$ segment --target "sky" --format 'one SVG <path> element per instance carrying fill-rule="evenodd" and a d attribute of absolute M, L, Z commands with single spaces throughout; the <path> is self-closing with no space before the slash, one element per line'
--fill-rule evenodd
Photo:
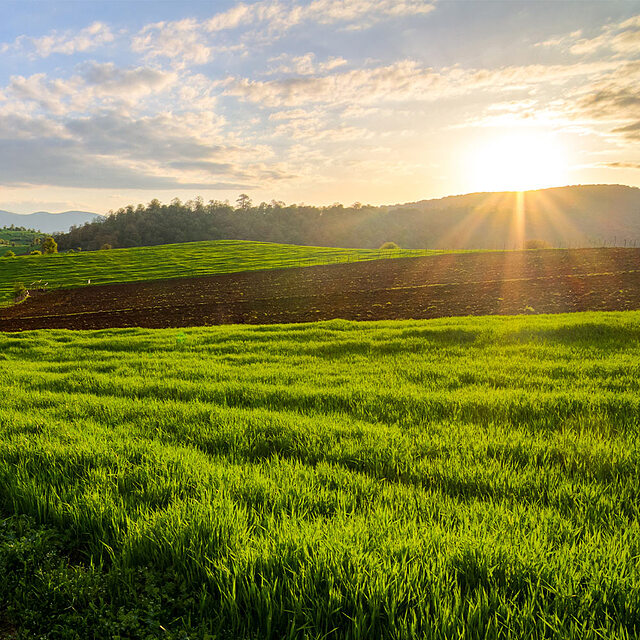
<path fill-rule="evenodd" d="M 0 209 L 17 212 L 83 210 L 105 213 L 125 205 L 174 199 L 234 200 L 245 192 L 256 202 L 392 204 L 478 191 L 527 189 L 568 184 L 615 183 L 640 187 L 640 0 L 585 1 L 383 0 L 136 1 L 0 1 Z"/>

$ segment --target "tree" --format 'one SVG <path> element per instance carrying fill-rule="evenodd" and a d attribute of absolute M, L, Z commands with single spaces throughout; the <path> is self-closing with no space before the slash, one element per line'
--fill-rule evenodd
<path fill-rule="evenodd" d="M 236 200 L 237 208 L 246 211 L 253 205 L 250 198 L 247 194 L 241 193 Z"/>
<path fill-rule="evenodd" d="M 16 281 L 13 288 L 14 300 L 18 301 L 22 300 L 27 295 L 27 291 L 25 285 L 21 281 Z"/>
<path fill-rule="evenodd" d="M 54 254 L 58 252 L 57 244 L 53 237 L 49 236 L 44 239 L 43 240 L 41 245 L 43 254 Z"/>
<path fill-rule="evenodd" d="M 384 243 L 380 246 L 380 250 L 396 250 L 401 248 L 394 242 L 390 241 L 389 241 Z"/>
<path fill-rule="evenodd" d="M 111 244 L 107 243 L 106 243 L 101 246 L 101 250 L 110 250 L 113 248 Z"/>

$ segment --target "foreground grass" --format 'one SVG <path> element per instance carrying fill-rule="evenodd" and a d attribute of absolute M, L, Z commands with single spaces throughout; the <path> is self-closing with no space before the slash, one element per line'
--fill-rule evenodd
<path fill-rule="evenodd" d="M 640 410 L 640 312 L 506 318 L 502 317 L 358 324 L 340 321 L 304 325 L 166 330 L 46 331 L 0 335 L 0 554 L 0 611 L 7 611 L 5 622 L 26 637 L 69 638 L 145 637 L 302 638 L 633 638 L 640 632 L 639 430 Z"/>
<path fill-rule="evenodd" d="M 99 251 L 10 258 L 0 258 L 0 303 L 11 301 L 15 281 L 23 282 L 28 288 L 40 281 L 48 284 L 48 288 L 64 288 L 86 286 L 89 281 L 94 285 L 180 277 L 208 275 L 252 270 L 302 266 L 392 257 L 430 255 L 435 251 L 349 249 L 301 246 L 234 240 L 222 240 Z"/>

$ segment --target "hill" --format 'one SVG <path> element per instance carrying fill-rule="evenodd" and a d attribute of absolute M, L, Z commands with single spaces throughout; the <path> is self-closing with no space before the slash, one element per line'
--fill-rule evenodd
<path fill-rule="evenodd" d="M 42 211 L 29 214 L 18 214 L 6 211 L 0 210 L 0 227 L 9 226 L 13 225 L 22 227 L 31 228 L 49 234 L 69 231 L 71 226 L 78 226 L 83 224 L 104 217 L 98 214 L 82 211 L 68 211 L 60 213 L 51 213 Z"/>
<path fill-rule="evenodd" d="M 518 242 L 518 225 L 522 223 L 522 237 L 529 239 L 541 239 L 555 247 L 578 246 L 640 246 L 640 189 L 619 185 L 583 185 L 521 192 L 477 193 L 401 205 L 410 226 L 417 216 L 429 221 L 431 233 L 442 240 L 442 246 L 499 248 L 500 239 L 507 248 L 513 248 Z"/>
<path fill-rule="evenodd" d="M 93 332 L 43 331 L 0 336 L 0 594 L 8 619 L 23 638 L 288 638 L 501 639 L 544 638 L 629 640 L 640 628 L 639 525 L 640 312 L 541 317 L 472 318 L 376 323 L 327 322 L 302 325 L 152 330 L 128 329 Z"/>
<path fill-rule="evenodd" d="M 12 228 L 0 227 L 0 258 L 8 249 L 17 255 L 25 254 L 40 247 L 34 246 L 34 242 L 38 242 L 42 238 L 42 234 L 25 228 Z"/>
<path fill-rule="evenodd" d="M 131 282 L 169 278 L 178 278 L 265 269 L 275 269 L 390 257 L 425 255 L 424 251 L 347 249 L 273 244 L 230 240 L 226 241 L 191 243 L 99 251 L 9 258 L 0 258 L 0 303 L 11 301 L 14 282 L 23 282 L 29 289 L 37 280 L 47 284 L 49 289 L 87 286 L 89 280 L 92 285 Z"/>
<path fill-rule="evenodd" d="M 367 205 L 315 207 L 274 202 L 237 209 L 219 201 L 205 204 L 200 201 L 162 205 L 156 200 L 146 206 L 128 207 L 100 220 L 58 237 L 60 248 L 98 249 L 105 243 L 118 247 L 123 247 L 218 239 L 238 239 L 318 246 L 377 248 L 386 241 L 394 241 L 404 248 L 485 249 L 520 249 L 528 239 L 541 240 L 554 247 L 617 246 L 640 246 L 640 189 L 617 185 L 589 185 L 564 187 L 524 192 L 478 193 L 417 202 L 377 207 Z"/>

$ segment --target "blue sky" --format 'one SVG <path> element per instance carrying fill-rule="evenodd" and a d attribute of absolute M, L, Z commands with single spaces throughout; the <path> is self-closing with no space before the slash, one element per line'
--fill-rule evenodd
<path fill-rule="evenodd" d="M 244 190 L 256 201 L 272 199 L 319 204 L 362 202 L 393 203 L 481 190 L 533 188 L 578 183 L 640 183 L 640 1 L 566 2 L 505 2 L 426 0 L 260 0 L 256 2 L 0 2 L 0 208 L 15 211 L 84 209 L 102 212 L 132 203 L 178 198 L 232 199 Z"/>

